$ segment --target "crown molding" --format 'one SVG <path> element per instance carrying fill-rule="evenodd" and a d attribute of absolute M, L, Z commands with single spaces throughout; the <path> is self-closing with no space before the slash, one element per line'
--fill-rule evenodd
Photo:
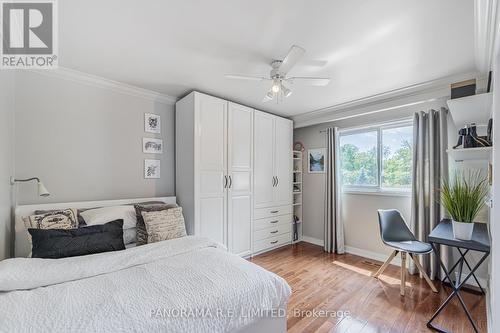
<path fill-rule="evenodd" d="M 450 94 L 450 84 L 456 82 L 472 78 L 476 78 L 478 80 L 477 84 L 480 89 L 484 86 L 487 79 L 485 76 L 481 76 L 476 72 L 470 72 L 446 77 L 377 94 L 363 98 L 350 101 L 292 117 L 295 128 L 310 126 L 322 123 L 335 121 L 375 113 L 387 111 L 410 106 L 418 108 L 423 104 L 432 102 L 439 103 L 449 98 Z"/>
<path fill-rule="evenodd" d="M 151 90 L 141 88 L 120 82 L 108 79 L 98 76 L 63 67 L 59 66 L 57 69 L 45 70 L 29 70 L 32 72 L 51 77 L 53 77 L 71 81 L 95 87 L 112 90 L 112 91 L 153 101 L 171 105 L 175 104 L 178 99 L 175 97 L 167 95 Z"/>
<path fill-rule="evenodd" d="M 498 14 L 497 13 L 497 0 L 474 0 L 474 49 L 476 66 L 479 71 L 484 74 L 488 73 L 491 69 L 492 65 L 492 61 L 495 49 L 495 42 L 497 31 Z"/>

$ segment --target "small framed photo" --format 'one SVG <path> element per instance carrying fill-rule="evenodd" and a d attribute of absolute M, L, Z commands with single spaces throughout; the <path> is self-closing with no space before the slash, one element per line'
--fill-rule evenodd
<path fill-rule="evenodd" d="M 160 177 L 160 160 L 145 159 L 144 164 L 144 175 L 145 179 L 159 179 Z"/>
<path fill-rule="evenodd" d="M 317 148 L 315 149 L 309 149 L 308 152 L 308 172 L 311 173 L 325 173 L 325 161 L 326 149 L 324 148 Z"/>
<path fill-rule="evenodd" d="M 161 120 L 160 115 L 145 113 L 145 132 L 160 134 L 161 132 Z"/>
<path fill-rule="evenodd" d="M 163 140 L 159 139 L 151 138 L 143 138 L 143 153 L 160 154 L 164 153 L 163 152 Z"/>

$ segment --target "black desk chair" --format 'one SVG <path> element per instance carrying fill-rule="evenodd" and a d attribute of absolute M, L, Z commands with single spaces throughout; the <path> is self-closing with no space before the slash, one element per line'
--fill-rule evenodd
<path fill-rule="evenodd" d="M 427 274 L 419 262 L 415 254 L 427 254 L 433 251 L 431 245 L 427 243 L 418 241 L 408 227 L 402 216 L 398 210 L 393 209 L 389 210 L 378 210 L 379 224 L 381 237 L 384 244 L 394 249 L 394 250 L 387 260 L 373 276 L 376 278 L 384 271 L 399 252 L 401 253 L 401 280 L 400 293 L 403 297 L 405 294 L 406 272 L 406 254 L 408 253 L 432 290 L 434 292 L 438 292 Z"/>

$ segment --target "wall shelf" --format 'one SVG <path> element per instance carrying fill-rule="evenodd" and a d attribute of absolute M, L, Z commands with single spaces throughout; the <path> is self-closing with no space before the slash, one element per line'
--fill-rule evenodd
<path fill-rule="evenodd" d="M 452 149 L 447 150 L 448 155 L 456 161 L 477 160 L 489 160 L 491 156 L 492 147 L 478 147 L 480 148 Z"/>
<path fill-rule="evenodd" d="M 302 209 L 302 200 L 303 184 L 302 182 L 303 155 L 302 151 L 293 151 L 293 169 L 294 171 L 292 183 L 293 192 L 292 196 L 293 214 L 293 220 L 297 222 L 293 222 L 293 232 L 292 243 L 294 244 L 301 241 L 303 233 L 302 226 L 302 220 L 303 216 Z"/>
<path fill-rule="evenodd" d="M 493 102 L 492 93 L 485 93 L 454 99 L 447 100 L 447 104 L 453 121 L 458 128 L 463 128 L 466 124 L 475 123 L 478 125 L 486 125 L 491 116 L 492 100 Z"/>

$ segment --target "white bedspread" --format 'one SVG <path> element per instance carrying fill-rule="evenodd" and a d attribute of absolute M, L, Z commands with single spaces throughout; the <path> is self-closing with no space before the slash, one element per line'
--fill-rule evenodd
<path fill-rule="evenodd" d="M 188 236 L 178 239 L 146 245 L 122 251 L 62 259 L 15 258 L 0 262 L 0 332 L 224 332 L 237 330 L 271 313 L 262 310 L 284 310 L 291 292 L 287 283 L 280 277 L 234 255 L 228 254 L 222 246 L 207 239 Z M 272 315 L 284 315 L 283 311 L 276 311 Z"/>

